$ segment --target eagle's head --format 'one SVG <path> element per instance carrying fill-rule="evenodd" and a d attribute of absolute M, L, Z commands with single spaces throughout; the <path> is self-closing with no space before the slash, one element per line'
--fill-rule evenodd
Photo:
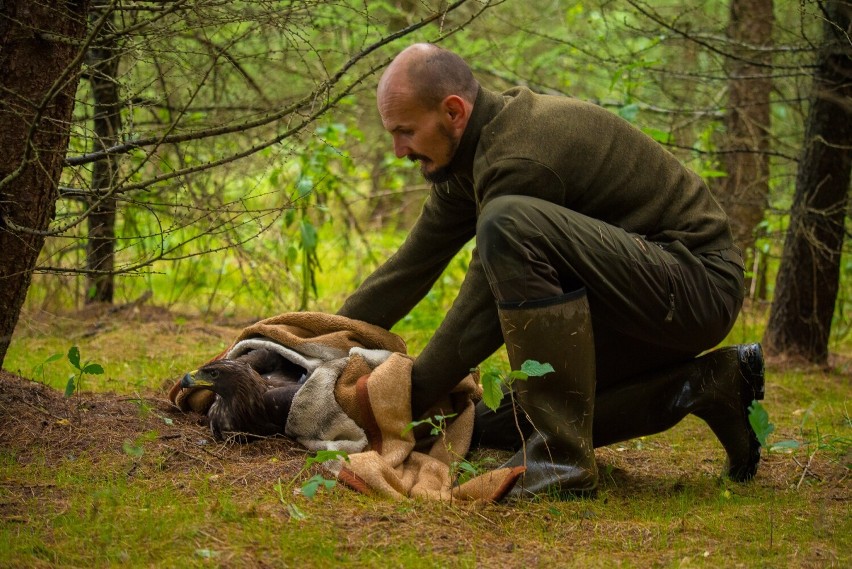
<path fill-rule="evenodd" d="M 211 362 L 194 371 L 186 373 L 181 381 L 181 387 L 185 388 L 194 387 L 204 387 L 211 390 L 225 400 L 231 400 L 238 392 L 257 391 L 261 393 L 266 389 L 261 377 L 252 367 L 243 361 L 223 359 Z"/>
<path fill-rule="evenodd" d="M 293 399 L 301 385 L 294 380 L 272 379 L 259 373 L 251 363 L 254 359 L 222 359 L 211 362 L 194 371 L 188 373 L 181 379 L 181 388 L 199 387 L 208 389 L 217 394 L 208 411 L 211 431 L 216 439 L 222 440 L 226 433 L 242 433 L 240 441 L 251 435 L 260 436 L 270 436 L 284 433 L 287 419 Z"/>
<path fill-rule="evenodd" d="M 217 395 L 208 412 L 211 431 L 217 440 L 225 439 L 225 432 L 234 432 L 254 434 L 265 434 L 270 429 L 265 426 L 267 419 L 264 397 L 267 388 L 266 381 L 245 361 L 224 359 L 211 362 L 194 371 L 187 373 L 181 380 L 181 387 L 201 387 L 209 389 Z"/>

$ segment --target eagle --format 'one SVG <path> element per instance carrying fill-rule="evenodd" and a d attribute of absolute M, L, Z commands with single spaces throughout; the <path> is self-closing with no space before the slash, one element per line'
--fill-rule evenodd
<path fill-rule="evenodd" d="M 217 440 L 223 440 L 230 434 L 242 441 L 283 434 L 294 396 L 301 386 L 306 370 L 272 350 L 260 348 L 234 359 L 221 359 L 213 361 L 183 376 L 180 387 L 186 388 L 198 386 L 208 388 L 216 394 L 214 401 L 208 411 L 209 424 L 213 437 Z"/>

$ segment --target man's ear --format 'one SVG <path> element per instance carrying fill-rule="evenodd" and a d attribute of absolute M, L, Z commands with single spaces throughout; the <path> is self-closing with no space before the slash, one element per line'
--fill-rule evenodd
<path fill-rule="evenodd" d="M 464 130 L 469 118 L 470 110 L 470 105 L 458 95 L 450 95 L 443 100 L 442 105 L 445 117 L 451 126 L 458 130 Z"/>

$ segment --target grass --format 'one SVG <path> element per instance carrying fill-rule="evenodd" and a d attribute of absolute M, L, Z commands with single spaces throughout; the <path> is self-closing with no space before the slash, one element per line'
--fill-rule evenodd
<path fill-rule="evenodd" d="M 776 428 L 770 441 L 798 440 L 798 449 L 766 453 L 757 477 L 751 484 L 734 484 L 719 477 L 725 455 L 705 424 L 691 416 L 666 433 L 597 450 L 602 479 L 598 498 L 563 502 L 554 500 L 477 506 L 375 499 L 338 486 L 312 499 L 293 494 L 306 453 L 284 438 L 243 445 L 212 442 L 202 418 L 174 411 L 165 400 L 164 386 L 222 350 L 246 321 L 208 321 L 142 305 L 133 310 L 113 311 L 98 306 L 61 316 L 30 311 L 20 322 L 5 367 L 36 382 L 5 375 L 0 380 L 0 567 L 209 566 L 406 567 L 846 567 L 852 563 L 849 468 L 852 433 L 848 409 L 849 362 L 839 356 L 830 371 L 770 364 L 765 405 Z M 81 392 L 68 399 L 61 394 L 72 368 L 64 358 L 43 366 L 43 375 L 33 373 L 53 353 L 66 353 L 71 344 L 79 346 L 83 359 L 104 366 L 105 375 L 85 377 Z M 429 298 L 398 329 L 415 354 L 426 340 L 442 297 Z M 745 314 L 729 341 L 753 340 L 764 316 L 754 311 Z M 306 515 L 303 520 L 292 516 L 293 504 Z"/>

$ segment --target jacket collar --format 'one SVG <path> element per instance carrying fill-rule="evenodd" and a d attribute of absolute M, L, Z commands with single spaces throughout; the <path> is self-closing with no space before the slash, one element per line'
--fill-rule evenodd
<path fill-rule="evenodd" d="M 497 115 L 504 105 L 504 100 L 501 94 L 480 87 L 474 103 L 472 113 L 450 165 L 451 172 L 468 184 L 473 185 L 473 165 L 482 129 Z"/>

